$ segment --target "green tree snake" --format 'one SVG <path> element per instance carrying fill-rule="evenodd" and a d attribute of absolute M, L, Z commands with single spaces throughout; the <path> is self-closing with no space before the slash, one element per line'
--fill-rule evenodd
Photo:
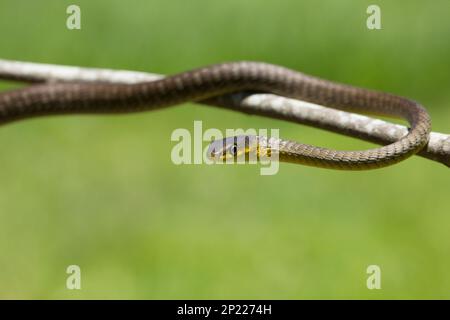
<path fill-rule="evenodd" d="M 133 84 L 91 83 L 51 83 L 37 84 L 24 88 L 0 93 L 0 123 L 7 123 L 16 120 L 45 115 L 66 114 L 128 113 L 168 107 L 186 102 L 213 101 L 221 96 L 242 91 L 265 92 L 302 100 L 338 109 L 360 113 L 374 114 L 405 119 L 410 123 L 409 133 L 396 142 L 382 147 L 358 151 L 344 151 L 322 148 L 293 141 L 256 136 L 233 137 L 213 142 L 210 147 L 210 156 L 214 158 L 228 158 L 251 153 L 277 154 L 280 161 L 291 162 L 319 167 L 348 170 L 363 170 L 384 167 L 398 162 L 418 152 L 427 144 L 431 127 L 430 117 L 424 108 L 417 102 L 398 96 L 333 82 L 267 63 L 243 61 L 225 63 L 208 66 L 170 76 L 159 80 Z"/>

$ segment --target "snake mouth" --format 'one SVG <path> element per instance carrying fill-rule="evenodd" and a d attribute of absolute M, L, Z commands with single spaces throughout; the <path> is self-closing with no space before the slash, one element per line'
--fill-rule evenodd
<path fill-rule="evenodd" d="M 208 158 L 213 161 L 216 162 L 222 161 L 225 160 L 225 155 L 223 153 L 213 152 L 208 152 Z"/>
<path fill-rule="evenodd" d="M 223 159 L 225 155 L 223 151 L 223 148 L 218 148 L 218 141 L 212 141 L 208 147 L 207 153 L 207 157 L 211 160 L 215 161 L 219 161 Z"/>

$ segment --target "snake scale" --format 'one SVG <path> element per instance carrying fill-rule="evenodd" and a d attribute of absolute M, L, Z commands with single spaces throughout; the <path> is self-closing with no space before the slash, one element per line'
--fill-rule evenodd
<path fill-rule="evenodd" d="M 0 124 L 38 116 L 61 114 L 81 114 L 126 113 L 157 109 L 187 102 L 211 100 L 227 94 L 245 91 L 266 92 L 310 102 L 333 108 L 360 113 L 374 114 L 405 119 L 410 123 L 410 129 L 407 135 L 393 143 L 382 147 L 358 151 L 344 151 L 322 148 L 293 141 L 254 136 L 244 138 L 260 144 L 257 149 L 265 147 L 278 154 L 280 161 L 292 162 L 319 167 L 348 170 L 363 170 L 383 167 L 394 164 L 418 152 L 427 144 L 431 127 L 430 117 L 424 107 L 414 101 L 394 95 L 337 83 L 311 76 L 279 66 L 260 62 L 241 61 L 225 63 L 208 66 L 170 76 L 159 80 L 133 84 L 89 83 L 44 83 L 0 93 Z M 234 144 L 231 149 L 220 149 L 221 153 L 229 152 L 238 153 Z M 270 147 L 274 141 L 276 147 Z"/>

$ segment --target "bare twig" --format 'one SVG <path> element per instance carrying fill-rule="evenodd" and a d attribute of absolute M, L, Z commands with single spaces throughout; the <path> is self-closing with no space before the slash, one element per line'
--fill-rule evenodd
<path fill-rule="evenodd" d="M 357 114 L 337 110 L 310 103 L 269 94 L 250 94 L 240 93 L 222 97 L 219 101 L 210 102 L 215 105 L 236 108 L 236 110 L 251 114 L 256 114 L 301 123 L 379 144 L 388 144 L 398 140 L 406 134 L 408 130 L 405 126 L 394 124 L 381 120 Z M 125 83 L 136 83 L 146 81 L 152 81 L 162 78 L 162 75 L 141 72 L 118 70 L 75 67 L 5 60 L 0 59 L 0 79 L 6 79 L 33 83 L 37 82 L 66 81 Z M 432 132 L 427 146 L 418 155 L 444 164 L 450 167 L 450 135 L 436 132 Z"/>

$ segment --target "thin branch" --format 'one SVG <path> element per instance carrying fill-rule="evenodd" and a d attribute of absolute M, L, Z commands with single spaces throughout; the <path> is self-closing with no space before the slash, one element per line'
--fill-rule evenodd
<path fill-rule="evenodd" d="M 409 131 L 406 127 L 381 120 L 357 114 L 337 110 L 310 103 L 269 94 L 259 94 L 239 93 L 221 97 L 220 99 L 206 101 L 205 103 L 228 108 L 233 108 L 238 111 L 304 124 L 383 145 L 397 141 Z M 0 59 L 0 79 L 5 79 L 32 83 L 41 82 L 75 81 L 90 82 L 125 83 L 135 83 L 147 81 L 153 81 L 164 77 L 161 75 L 131 71 L 76 67 L 14 61 Z M 431 132 L 429 144 L 418 155 L 444 164 L 450 168 L 450 135 L 436 132 Z"/>

